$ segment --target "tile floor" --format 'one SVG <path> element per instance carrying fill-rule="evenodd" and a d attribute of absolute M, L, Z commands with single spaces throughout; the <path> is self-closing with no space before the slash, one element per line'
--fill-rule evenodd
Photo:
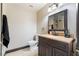
<path fill-rule="evenodd" d="M 30 48 L 25 48 L 17 51 L 11 52 L 6 54 L 5 56 L 38 56 L 38 48 L 36 49 L 31 50 Z"/>
<path fill-rule="evenodd" d="M 5 56 L 38 56 L 38 48 L 36 48 L 32 50 L 29 48 L 24 48 L 26 49 L 22 49 L 17 51 L 11 52 L 6 54 Z M 79 56 L 79 50 L 76 50 L 76 56 Z"/>

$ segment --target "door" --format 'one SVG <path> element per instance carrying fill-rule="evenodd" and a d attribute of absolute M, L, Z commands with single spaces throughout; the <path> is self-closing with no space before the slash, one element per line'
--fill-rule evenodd
<path fill-rule="evenodd" d="M 77 49 L 79 49 L 79 5 L 78 3 L 78 7 L 77 16 Z"/>
<path fill-rule="evenodd" d="M 0 57 L 2 54 L 2 50 L 1 39 L 1 21 L 2 9 L 2 4 L 0 2 Z"/>

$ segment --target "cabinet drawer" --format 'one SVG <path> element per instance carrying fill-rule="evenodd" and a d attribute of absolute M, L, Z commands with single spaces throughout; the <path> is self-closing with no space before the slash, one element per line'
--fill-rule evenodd
<path fill-rule="evenodd" d="M 58 41 L 53 40 L 55 41 L 51 42 L 52 44 L 51 45 L 56 48 L 62 50 L 66 52 L 68 52 L 68 48 L 69 48 L 67 43 L 62 42 Z"/>
<path fill-rule="evenodd" d="M 67 56 L 67 53 L 61 50 L 54 48 L 54 56 Z"/>

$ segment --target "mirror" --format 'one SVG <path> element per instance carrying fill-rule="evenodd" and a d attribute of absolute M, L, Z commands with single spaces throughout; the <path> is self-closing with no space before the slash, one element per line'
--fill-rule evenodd
<path fill-rule="evenodd" d="M 63 10 L 63 11 L 57 13 L 50 16 L 49 15 L 48 22 L 48 34 L 50 31 L 54 31 L 57 32 L 55 31 L 59 32 L 59 31 L 63 32 L 63 35 L 67 29 L 67 10 Z"/>

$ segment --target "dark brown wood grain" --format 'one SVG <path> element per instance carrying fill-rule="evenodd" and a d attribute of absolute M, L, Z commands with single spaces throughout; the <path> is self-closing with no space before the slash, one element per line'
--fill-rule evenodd
<path fill-rule="evenodd" d="M 72 56 L 73 55 L 72 51 L 73 53 L 72 48 L 72 44 L 70 47 L 68 43 L 62 42 L 56 40 L 52 40 L 44 37 L 39 36 L 39 40 L 38 51 L 38 55 L 41 56 Z"/>

